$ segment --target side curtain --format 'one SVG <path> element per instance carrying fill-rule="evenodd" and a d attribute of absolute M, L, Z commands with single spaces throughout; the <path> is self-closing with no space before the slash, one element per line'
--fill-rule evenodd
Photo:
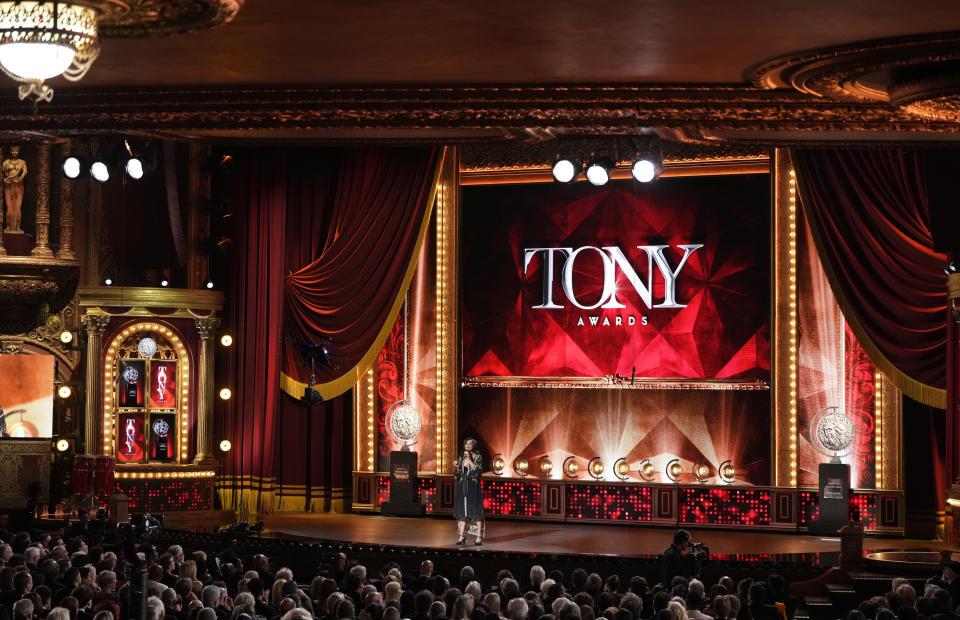
<path fill-rule="evenodd" d="M 234 248 L 226 290 L 225 329 L 235 335 L 234 351 L 222 358 L 226 365 L 218 374 L 227 378 L 234 391 L 232 403 L 224 415 L 217 415 L 215 424 L 220 437 L 231 438 L 233 449 L 224 456 L 224 471 L 217 484 L 221 503 L 245 518 L 274 508 L 276 451 L 280 429 L 280 372 L 284 271 L 284 245 L 287 197 L 287 160 L 270 151 L 253 151 L 237 158 L 233 199 L 235 207 Z"/>
<path fill-rule="evenodd" d="M 792 152 L 798 183 L 799 197 L 832 288 L 845 317 L 874 364 L 890 376 L 904 393 L 926 405 L 944 408 L 946 403 L 947 304 L 945 267 L 947 256 L 934 250 L 927 190 L 921 157 L 910 150 L 827 150 L 799 149 Z"/>
<path fill-rule="evenodd" d="M 428 227 L 443 149 L 428 149 L 361 149 L 346 152 L 337 179 L 323 242 L 313 259 L 287 276 L 284 290 L 285 312 L 283 331 L 282 388 L 294 397 L 301 397 L 311 377 L 311 367 L 303 362 L 299 347 L 311 344 L 327 344 L 330 364 L 315 368 L 317 389 L 326 401 L 351 388 L 370 365 L 382 346 L 401 304 L 413 273 L 418 252 Z"/>
<path fill-rule="evenodd" d="M 244 518 L 274 510 L 341 510 L 348 494 L 351 462 L 352 387 L 368 351 L 378 352 L 383 343 L 379 333 L 390 328 L 401 305 L 428 222 L 442 149 L 278 149 L 236 151 L 231 196 L 234 206 L 234 249 L 228 264 L 224 328 L 236 335 L 234 350 L 218 360 L 217 376 L 234 387 L 234 399 L 215 419 L 217 437 L 232 440 L 233 448 L 224 458 L 224 471 L 217 486 L 221 504 Z M 308 408 L 300 399 L 311 372 L 301 361 L 300 344 L 328 343 L 332 365 L 315 369 L 325 402 Z"/>

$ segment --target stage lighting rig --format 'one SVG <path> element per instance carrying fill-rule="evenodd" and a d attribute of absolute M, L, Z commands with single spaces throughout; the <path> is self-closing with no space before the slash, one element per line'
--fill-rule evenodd
<path fill-rule="evenodd" d="M 735 480 L 735 469 L 730 460 L 724 460 L 721 464 L 718 470 L 718 475 L 723 482 L 727 484 L 733 484 Z"/>
<path fill-rule="evenodd" d="M 606 156 L 595 157 L 588 163 L 585 174 L 588 182 L 595 186 L 604 186 L 610 181 L 610 171 L 614 169 L 615 165 L 612 159 Z"/>
<path fill-rule="evenodd" d="M 219 448 L 222 452 L 227 453 L 232 449 L 232 442 L 228 439 L 222 439 L 219 444 Z"/>
<path fill-rule="evenodd" d="M 545 477 L 550 477 L 553 469 L 553 464 L 550 458 L 546 454 L 538 460 L 537 464 L 538 472 Z"/>
<path fill-rule="evenodd" d="M 492 456 L 491 463 L 491 470 L 494 474 L 498 476 L 502 476 L 506 464 L 502 454 L 498 453 Z"/>
<path fill-rule="evenodd" d="M 575 479 L 578 477 L 579 465 L 574 456 L 569 456 L 564 461 L 562 467 L 563 474 L 570 479 Z"/>
<path fill-rule="evenodd" d="M 576 180 L 580 172 L 581 168 L 580 163 L 569 157 L 558 156 L 552 167 L 552 173 L 555 181 L 561 183 L 570 183 Z"/>
<path fill-rule="evenodd" d="M 710 469 L 707 465 L 703 464 L 697 464 L 694 469 L 694 475 L 697 481 L 702 484 L 708 482 L 710 475 Z"/>
<path fill-rule="evenodd" d="M 625 458 L 620 458 L 615 462 L 613 470 L 614 474 L 619 480 L 623 481 L 627 481 L 630 470 L 629 464 Z"/>
<path fill-rule="evenodd" d="M 639 140 L 632 140 L 635 153 L 632 159 L 631 174 L 636 181 L 643 183 L 648 183 L 653 181 L 659 177 L 662 171 L 663 163 L 662 151 L 658 142 L 650 140 L 644 144 Z"/>
<path fill-rule="evenodd" d="M 654 464 L 648 459 L 644 459 L 640 464 L 638 471 L 639 476 L 646 482 L 652 482 L 654 479 L 656 471 Z"/>
<path fill-rule="evenodd" d="M 67 350 L 81 350 L 85 349 L 86 343 L 86 333 L 84 329 L 80 328 L 65 328 L 59 333 L 58 338 L 63 348 Z"/>
<path fill-rule="evenodd" d="M 317 383 L 315 373 L 317 364 L 331 367 L 336 370 L 337 366 L 332 365 L 329 356 L 330 352 L 327 345 L 330 341 L 325 339 L 323 342 L 315 344 L 303 344 L 298 347 L 305 364 L 309 363 L 311 367 L 311 376 L 308 385 L 304 389 L 303 401 L 310 405 L 317 405 L 323 403 L 323 398 L 319 391 L 315 389 Z"/>
<path fill-rule="evenodd" d="M 81 161 L 77 156 L 69 155 L 64 158 L 62 162 L 62 169 L 65 177 L 71 179 L 76 179 L 81 176 L 83 167 Z"/>
<path fill-rule="evenodd" d="M 513 469 L 516 474 L 521 477 L 526 477 L 529 472 L 529 462 L 522 454 L 514 459 L 513 464 Z"/>
<path fill-rule="evenodd" d="M 676 458 L 669 461 L 665 469 L 665 473 L 671 482 L 678 483 L 682 472 L 682 466 L 679 459 Z"/>
<path fill-rule="evenodd" d="M 602 480 L 605 467 L 601 458 L 598 456 L 592 458 L 588 463 L 587 471 L 596 480 Z"/>
<path fill-rule="evenodd" d="M 108 164 L 99 158 L 91 163 L 89 170 L 90 176 L 96 181 L 100 183 L 106 183 L 110 178 L 110 172 Z"/>

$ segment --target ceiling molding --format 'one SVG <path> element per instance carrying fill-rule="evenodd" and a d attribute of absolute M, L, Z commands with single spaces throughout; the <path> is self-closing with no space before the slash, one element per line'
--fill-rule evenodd
<path fill-rule="evenodd" d="M 553 134 L 560 131 L 609 135 L 633 135 L 645 128 L 679 130 L 677 135 L 724 132 L 794 132 L 814 136 L 814 132 L 848 132 L 855 138 L 857 133 L 880 132 L 913 135 L 919 140 L 930 134 L 960 134 L 960 123 L 922 119 L 882 102 L 837 102 L 787 90 L 762 90 L 748 86 L 659 87 L 655 86 L 536 86 L 436 87 L 414 88 L 261 88 L 149 89 L 107 91 L 59 90 L 56 99 L 36 110 L 9 97 L 0 97 L 0 131 L 42 131 L 61 134 L 88 132 L 161 131 L 202 136 L 206 131 L 239 130 L 397 130 L 402 129 L 443 130 L 445 142 L 456 142 L 456 131 L 500 130 L 504 136 Z"/>

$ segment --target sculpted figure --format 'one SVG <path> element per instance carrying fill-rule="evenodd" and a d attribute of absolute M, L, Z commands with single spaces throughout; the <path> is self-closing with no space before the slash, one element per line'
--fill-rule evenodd
<path fill-rule="evenodd" d="M 26 162 L 18 157 L 21 148 L 14 145 L 11 149 L 11 157 L 3 160 L 1 165 L 4 194 L 6 208 L 6 232 L 21 232 L 21 211 L 24 192 L 24 180 L 27 173 Z"/>

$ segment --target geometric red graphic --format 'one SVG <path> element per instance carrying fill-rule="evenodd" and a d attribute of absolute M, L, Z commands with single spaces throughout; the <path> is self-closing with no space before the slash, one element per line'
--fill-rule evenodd
<path fill-rule="evenodd" d="M 597 189 L 586 184 L 548 185 L 473 186 L 463 189 L 462 231 L 462 369 L 465 376 L 598 377 L 615 374 L 648 378 L 703 378 L 737 380 L 769 380 L 770 255 L 769 180 L 765 174 L 662 179 L 644 187 L 626 180 Z M 605 274 L 615 264 L 616 299 L 624 308 L 580 309 L 563 292 L 565 257 L 556 254 L 552 272 L 546 272 L 545 252 L 534 253 L 524 265 L 526 248 L 580 248 L 619 248 L 643 287 L 650 287 L 650 308 L 622 268 L 595 249 L 582 252 L 568 271 L 574 295 L 582 307 L 595 304 L 607 294 Z M 691 252 L 675 278 L 675 302 L 685 307 L 656 307 L 665 302 L 667 276 L 641 246 L 668 246 L 661 251 L 668 267 L 674 270 L 686 255 L 679 245 L 703 244 Z M 544 308 L 544 281 L 553 281 L 552 300 L 560 309 Z"/>

